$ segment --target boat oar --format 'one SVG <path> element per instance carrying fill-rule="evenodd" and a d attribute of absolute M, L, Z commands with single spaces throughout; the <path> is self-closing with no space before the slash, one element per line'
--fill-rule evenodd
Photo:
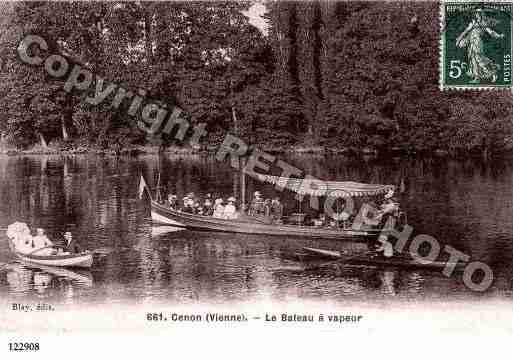
<path fill-rule="evenodd" d="M 351 261 L 363 257 L 360 255 L 355 255 L 351 256 L 347 255 L 344 255 L 337 251 L 326 250 L 314 248 L 307 247 L 303 247 L 303 251 L 304 250 L 312 254 L 315 254 L 320 256 L 327 257 L 330 259 L 317 264 L 318 265 L 307 265 L 306 270 L 312 270 L 324 268 L 329 267 L 335 264 L 342 265 Z"/>

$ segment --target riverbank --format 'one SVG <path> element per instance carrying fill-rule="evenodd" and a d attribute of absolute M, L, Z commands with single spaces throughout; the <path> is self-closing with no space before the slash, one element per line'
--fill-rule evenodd
<path fill-rule="evenodd" d="M 133 146 L 126 148 L 103 148 L 87 147 L 83 146 L 63 148 L 50 146 L 45 147 L 39 146 L 34 146 L 25 149 L 21 149 L 12 147 L 0 146 L 0 155 L 16 156 L 33 155 L 97 155 L 122 156 L 155 155 L 160 153 L 165 154 L 188 155 L 217 153 L 219 146 L 212 145 L 200 147 L 182 146 L 174 146 L 162 147 L 145 145 L 147 146 Z M 425 156 L 455 158 L 483 157 L 481 153 L 476 151 L 469 151 L 462 153 L 451 153 L 445 150 L 423 151 L 407 150 L 396 148 L 386 151 L 380 151 L 370 148 L 330 148 L 322 146 L 305 146 L 297 145 L 288 147 L 280 146 L 258 146 L 259 149 L 271 154 L 326 155 L 340 155 L 353 157 L 368 156 L 374 157 L 383 156 L 394 156 L 402 157 Z M 493 157 L 509 157 L 513 155 L 513 150 L 494 154 Z"/>

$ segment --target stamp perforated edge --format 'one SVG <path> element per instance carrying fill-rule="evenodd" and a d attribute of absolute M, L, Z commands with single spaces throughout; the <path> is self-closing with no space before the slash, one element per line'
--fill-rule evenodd
<path fill-rule="evenodd" d="M 513 1 L 509 0 L 501 0 L 487 1 L 483 0 L 479 1 L 473 0 L 440 0 L 439 15 L 440 32 L 439 35 L 439 87 L 440 91 L 470 91 L 475 90 L 480 91 L 484 90 L 489 91 L 503 91 L 508 90 L 513 92 L 513 84 L 501 86 L 468 86 L 444 85 L 444 57 L 445 53 L 444 42 L 445 20 L 445 9 L 444 5 L 447 3 L 451 3 L 472 4 L 472 3 L 509 4 L 512 6 L 512 13 L 513 11 Z M 512 31 L 511 42 L 511 50 L 513 53 L 513 17 L 512 15 L 510 31 Z"/>

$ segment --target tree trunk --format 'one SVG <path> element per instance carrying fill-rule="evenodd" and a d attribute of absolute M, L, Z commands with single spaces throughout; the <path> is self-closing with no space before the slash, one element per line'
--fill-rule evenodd
<path fill-rule="evenodd" d="M 62 119 L 61 120 L 62 136 L 64 141 L 66 141 L 70 138 L 69 137 L 66 126 L 65 121 L 66 120 Z"/>
<path fill-rule="evenodd" d="M 39 136 L 41 145 L 43 148 L 47 148 L 48 146 L 46 141 L 42 133 L 39 132 Z"/>
<path fill-rule="evenodd" d="M 232 111 L 233 125 L 234 131 L 237 136 L 240 136 L 239 131 L 238 123 L 234 106 L 232 106 Z"/>
<path fill-rule="evenodd" d="M 148 64 L 151 64 L 153 61 L 152 37 L 152 17 L 150 12 L 148 8 L 147 8 L 143 11 L 145 11 L 144 21 L 145 43 L 145 48 L 146 56 Z"/>

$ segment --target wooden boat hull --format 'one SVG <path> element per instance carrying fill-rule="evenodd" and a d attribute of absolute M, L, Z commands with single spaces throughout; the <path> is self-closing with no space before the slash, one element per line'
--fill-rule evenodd
<path fill-rule="evenodd" d="M 233 220 L 222 219 L 209 216 L 195 215 L 174 210 L 157 202 L 151 201 L 151 212 L 152 220 L 155 225 L 159 225 L 174 226 L 193 230 L 214 231 L 260 235 L 313 238 L 318 239 L 350 240 L 361 241 L 373 240 L 378 237 L 379 231 L 362 231 L 322 228 L 306 226 L 292 225 L 270 224 L 260 223 L 255 221 Z"/>
<path fill-rule="evenodd" d="M 86 268 L 90 268 L 93 263 L 93 253 L 87 253 L 64 255 L 41 256 L 33 255 L 26 255 L 19 252 L 15 252 L 15 254 L 21 261 L 32 264 L 48 266 L 53 267 L 65 267 Z"/>
<path fill-rule="evenodd" d="M 447 266 L 451 265 L 451 263 L 439 261 L 435 261 L 428 263 L 421 263 L 412 259 L 394 257 L 390 258 L 363 256 L 353 256 L 341 254 L 340 252 L 320 249 L 304 247 L 303 249 L 307 254 L 314 255 L 333 261 L 337 261 L 340 263 L 350 265 L 366 265 L 384 267 L 401 267 L 411 269 L 441 270 Z M 455 270 L 460 271 L 464 269 L 464 263 L 457 263 L 455 266 Z"/>

